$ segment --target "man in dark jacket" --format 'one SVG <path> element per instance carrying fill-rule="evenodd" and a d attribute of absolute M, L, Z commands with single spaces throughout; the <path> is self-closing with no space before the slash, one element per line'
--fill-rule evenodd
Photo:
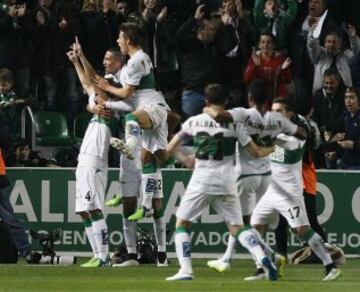
<path fill-rule="evenodd" d="M 9 143 L 11 141 L 10 134 L 10 129 L 7 124 L 6 118 L 0 113 L 0 218 L 6 225 L 10 233 L 10 235 L 17 249 L 20 256 L 27 256 L 30 252 L 30 246 L 27 235 L 25 232 L 24 228 L 19 221 L 15 216 L 14 211 L 9 200 L 10 192 L 10 183 L 6 175 L 5 165 L 3 157 L 4 149 L 6 149 L 10 146 Z"/>

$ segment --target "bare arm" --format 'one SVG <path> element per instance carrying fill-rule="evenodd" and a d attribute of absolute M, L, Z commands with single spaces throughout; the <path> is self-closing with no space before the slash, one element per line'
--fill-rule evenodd
<path fill-rule="evenodd" d="M 116 99 L 116 96 L 118 100 L 124 99 L 132 97 L 135 91 L 136 87 L 132 85 L 124 85 L 126 86 L 120 88 L 110 85 L 110 84 L 107 80 L 103 78 L 96 74 L 93 80 L 96 86 L 106 92 L 110 93 L 115 96 Z"/>
<path fill-rule="evenodd" d="M 194 157 L 190 156 L 187 155 L 180 151 L 179 148 L 180 144 L 184 141 L 183 140 L 181 136 L 182 135 L 176 134 L 173 138 L 169 143 L 167 147 L 167 151 L 170 152 L 168 153 L 175 156 L 177 160 L 178 160 L 183 163 L 186 167 L 191 168 L 193 168 L 195 163 L 195 161 Z"/>
<path fill-rule="evenodd" d="M 94 93 L 94 87 L 91 83 L 91 79 L 88 79 L 85 73 L 85 71 L 82 65 L 80 64 L 79 59 L 75 52 L 76 51 L 70 51 L 66 53 L 69 59 L 73 64 L 75 68 L 76 72 L 82 86 L 85 90 L 86 92 L 89 96 Z"/>
<path fill-rule="evenodd" d="M 77 37 L 75 37 L 75 43 L 73 44 L 73 48 L 76 53 L 78 56 L 82 66 L 83 66 L 85 75 L 87 79 L 91 81 L 94 77 L 96 74 L 96 72 L 92 65 L 89 62 L 85 56 L 83 52 L 80 44 Z"/>
<path fill-rule="evenodd" d="M 304 127 L 298 126 L 297 130 L 294 134 L 294 136 L 302 140 L 306 140 L 308 136 L 307 133 L 307 131 L 303 128 Z"/>
<path fill-rule="evenodd" d="M 264 147 L 258 146 L 255 142 L 251 140 L 245 147 L 246 150 L 252 157 L 257 158 L 261 158 L 265 157 L 269 155 L 274 151 L 275 147 L 276 146 Z"/>

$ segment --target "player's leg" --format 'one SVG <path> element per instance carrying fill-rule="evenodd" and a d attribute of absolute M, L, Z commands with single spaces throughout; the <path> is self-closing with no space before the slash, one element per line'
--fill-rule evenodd
<path fill-rule="evenodd" d="M 258 188 L 260 181 L 256 176 L 250 176 L 242 177 L 240 176 L 237 181 L 238 185 L 238 193 L 242 210 L 244 224 L 249 225 L 250 221 L 250 217 L 253 210 L 255 206 L 256 196 L 256 189 Z M 220 272 L 228 271 L 231 267 L 230 262 L 235 250 L 236 245 L 238 241 L 236 237 L 229 235 L 227 244 L 227 248 L 223 256 L 216 260 L 208 261 L 208 266 Z"/>
<path fill-rule="evenodd" d="M 109 255 L 109 236 L 107 224 L 104 218 L 103 212 L 102 210 L 104 202 L 105 191 L 105 187 L 107 184 L 107 169 L 93 168 L 89 168 L 87 180 L 91 191 L 87 195 L 88 207 L 90 215 L 93 231 L 95 241 L 99 254 L 99 258 L 98 267 L 106 267 L 111 265 L 111 261 Z"/>
<path fill-rule="evenodd" d="M 161 190 L 156 194 L 155 195 L 153 199 L 154 216 L 154 232 L 156 239 L 158 248 L 157 253 L 157 264 L 159 267 L 163 267 L 168 266 L 168 262 L 166 252 L 166 224 L 164 216 L 162 202 L 163 198 L 162 191 L 162 187 L 161 185 Z"/>
<path fill-rule="evenodd" d="M 77 167 L 76 172 L 76 193 L 75 210 L 77 214 L 81 216 L 84 226 L 85 231 L 93 253 L 93 257 L 86 263 L 81 266 L 86 267 L 91 263 L 98 260 L 99 254 L 97 246 L 95 240 L 93 232 L 93 228 L 90 216 L 88 212 L 88 203 L 90 198 L 87 193 L 90 192 L 87 182 L 87 169 L 84 167 Z"/>
<path fill-rule="evenodd" d="M 341 274 L 341 270 L 337 268 L 332 259 L 329 252 L 326 248 L 322 239 L 319 234 L 313 231 L 310 227 L 305 207 L 304 201 L 302 197 L 297 198 L 297 197 L 292 198 L 288 197 L 288 199 L 281 202 L 278 205 L 279 210 L 284 217 L 285 217 L 295 234 L 301 238 L 305 242 L 307 242 L 310 247 L 314 252 L 320 259 L 325 267 L 325 276 L 322 281 L 331 281 L 337 279 Z"/>
<path fill-rule="evenodd" d="M 203 210 L 208 204 L 208 197 L 205 193 L 201 192 L 201 189 L 198 185 L 190 183 L 182 199 L 177 211 L 176 216 L 177 218 L 175 236 L 175 245 L 177 257 L 180 265 L 179 271 L 173 276 L 166 278 L 167 281 L 184 280 L 189 280 L 193 279 L 193 271 L 191 261 L 191 241 L 190 232 L 191 222 L 195 221 L 201 214 Z"/>
<path fill-rule="evenodd" d="M 88 212 L 78 212 L 77 214 L 81 216 L 83 224 L 84 224 L 85 232 L 91 247 L 93 253 L 93 257 L 87 262 L 80 266 L 85 267 L 90 267 L 93 263 L 97 261 L 99 257 L 99 254 L 95 240 L 93 232 L 92 224 L 90 216 Z"/>
<path fill-rule="evenodd" d="M 131 221 L 128 219 L 130 215 L 134 213 L 137 207 L 137 196 L 128 197 L 123 195 L 123 230 L 125 242 L 127 249 L 128 255 L 125 261 L 116 265 L 121 267 L 136 266 L 140 265 L 137 259 L 137 221 Z"/>
<path fill-rule="evenodd" d="M 142 171 L 141 178 L 142 196 L 142 200 L 139 207 L 136 212 L 129 216 L 129 220 L 134 221 L 140 220 L 145 217 L 149 217 L 153 215 L 153 211 L 152 204 L 153 197 L 157 190 L 159 184 L 163 185 L 162 184 L 162 178 L 161 171 L 158 167 L 154 155 L 149 151 L 142 149 Z"/>
<path fill-rule="evenodd" d="M 102 211 L 103 210 L 97 209 L 95 210 L 90 211 L 90 215 L 93 229 L 93 233 L 95 241 L 99 254 L 99 262 L 97 266 L 110 266 L 111 262 L 109 256 L 109 237 L 107 224 L 105 220 Z"/>
<path fill-rule="evenodd" d="M 243 222 L 240 201 L 236 195 L 226 195 L 226 199 L 220 197 L 223 196 L 217 196 L 214 200 L 212 205 L 218 214 L 221 214 L 227 223 L 230 234 L 236 238 L 240 242 L 243 247 L 245 247 L 256 260 L 261 263 L 268 273 L 269 279 L 273 281 L 277 280 L 278 276 L 276 268 L 271 261 L 271 260 L 264 252 L 262 247 L 259 242 L 258 238 L 257 233 L 254 232 L 252 227 L 248 226 L 243 226 Z"/>

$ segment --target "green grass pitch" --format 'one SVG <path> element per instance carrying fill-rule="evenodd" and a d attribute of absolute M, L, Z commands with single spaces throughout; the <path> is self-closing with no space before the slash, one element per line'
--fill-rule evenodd
<path fill-rule="evenodd" d="M 327 292 L 331 291 L 344 292 L 355 292 L 360 291 L 360 259 L 347 260 L 346 264 L 342 267 L 343 274 L 336 282 L 324 283 L 320 281 L 323 275 L 323 267 L 319 265 L 287 265 L 285 278 L 275 282 L 264 281 L 258 282 L 243 282 L 243 277 L 251 275 L 254 271 L 254 266 L 250 260 L 234 260 L 232 270 L 226 273 L 220 274 L 207 268 L 205 259 L 193 259 L 195 277 L 194 281 L 166 282 L 165 277 L 173 275 L 178 269 L 177 260 L 172 260 L 172 264 L 167 268 L 159 268 L 154 265 L 147 265 L 135 268 L 104 268 L 88 269 L 82 268 L 78 265 L 70 266 L 30 266 L 24 263 L 16 265 L 0 265 L 0 291 L 132 291 L 234 291 L 276 291 Z"/>

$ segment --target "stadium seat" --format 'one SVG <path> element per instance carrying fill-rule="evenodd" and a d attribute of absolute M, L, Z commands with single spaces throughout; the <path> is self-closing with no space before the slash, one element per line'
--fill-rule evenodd
<path fill-rule="evenodd" d="M 39 111 L 34 115 L 35 129 L 36 138 L 35 141 L 36 145 L 43 146 L 69 146 L 73 144 L 73 141 L 69 134 L 65 117 L 61 113 L 57 112 Z"/>
<path fill-rule="evenodd" d="M 84 136 L 88 125 L 93 115 L 87 112 L 82 112 L 75 117 L 73 125 L 73 133 L 75 142 L 79 144 L 82 142 Z"/>

